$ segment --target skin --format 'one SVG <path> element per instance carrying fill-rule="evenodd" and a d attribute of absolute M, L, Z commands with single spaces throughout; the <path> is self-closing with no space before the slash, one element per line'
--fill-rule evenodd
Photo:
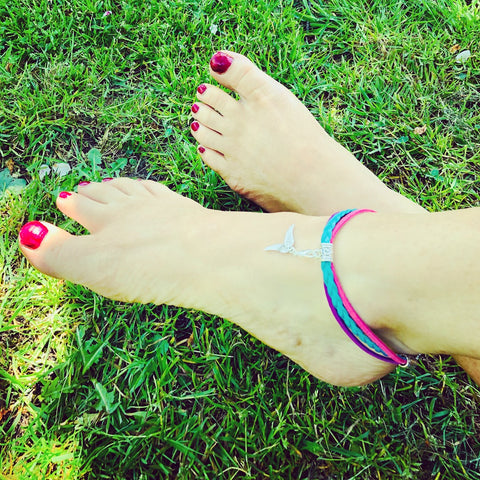
<path fill-rule="evenodd" d="M 218 172 L 234 190 L 254 201 L 269 211 L 294 211 L 311 215 L 327 215 L 346 208 L 370 208 L 380 212 L 396 212 L 413 213 L 426 212 L 421 206 L 389 189 L 348 151 L 330 137 L 310 113 L 290 91 L 260 70 L 245 57 L 233 52 L 223 51 L 231 60 L 231 65 L 225 72 L 217 73 L 210 68 L 210 75 L 222 85 L 236 92 L 239 97 L 238 102 L 215 85 L 207 85 L 202 94 L 198 92 L 194 118 L 199 124 L 198 130 L 191 133 L 205 150 L 201 155 L 205 163 Z M 454 359 L 463 367 L 476 383 L 480 386 L 480 360 L 456 354 Z"/>
<path fill-rule="evenodd" d="M 91 234 L 78 237 L 43 221 L 47 233 L 36 249 L 21 244 L 21 250 L 33 265 L 46 274 L 81 284 L 107 297 L 124 301 L 175 305 L 203 310 L 229 319 L 269 345 L 285 354 L 322 380 L 338 385 L 358 385 L 370 382 L 390 372 L 393 366 L 362 352 L 343 332 L 332 315 L 323 292 L 323 280 L 318 260 L 265 251 L 266 246 L 281 242 L 289 226 L 294 224 L 297 249 L 317 248 L 327 217 L 288 212 L 264 214 L 208 210 L 155 182 L 117 179 L 111 181 L 79 186 L 76 193 L 59 196 L 57 206 L 66 215 L 81 223 Z M 477 324 L 478 302 L 472 292 L 479 275 L 471 260 L 478 238 L 478 211 L 466 211 L 455 214 L 364 214 L 354 218 L 339 234 L 335 242 L 335 266 L 347 295 L 365 321 L 398 351 L 474 355 L 478 350 L 478 335 L 470 334 Z M 234 161 L 203 137 L 207 149 L 204 153 L 228 178 L 228 166 L 236 167 Z M 272 211 L 286 201 L 277 202 L 274 187 L 267 194 L 247 190 L 261 203 L 266 198 Z M 444 251 L 455 252 L 454 262 L 444 262 Z M 221 135 L 202 124 L 197 132 Z M 452 325 L 451 317 L 460 313 L 461 321 Z M 458 264 L 470 267 L 469 271 L 458 269 Z M 257 186 L 269 176 L 261 174 Z M 290 115 L 296 116 L 293 104 Z"/>
<path fill-rule="evenodd" d="M 40 222 L 49 229 L 40 246 L 34 249 L 21 245 L 22 251 L 36 268 L 48 275 L 78 283 L 106 297 L 127 302 L 164 303 L 201 310 L 227 318 L 269 345 L 284 353 L 319 378 L 338 385 L 356 385 L 370 382 L 391 371 L 391 366 L 364 353 L 347 338 L 332 316 L 324 295 L 317 295 L 323 288 L 321 271 L 317 259 L 302 259 L 264 250 L 266 246 L 281 242 L 289 226 L 295 223 L 299 249 L 316 247 L 327 218 L 288 213 L 266 214 L 213 211 L 175 193 L 158 183 L 124 178 L 78 187 L 78 192 L 57 200 L 57 208 L 89 230 L 90 235 L 74 236 L 51 224 Z"/>
<path fill-rule="evenodd" d="M 409 213 L 425 212 L 422 207 L 386 187 L 375 175 L 357 161 L 355 157 L 329 136 L 302 103 L 287 89 L 260 70 L 244 56 L 228 51 L 233 60 L 232 64 L 225 73 L 219 74 L 210 69 L 212 77 L 226 87 L 235 91 L 239 97 L 238 101 L 217 86 L 207 84 L 204 93 L 197 92 L 197 111 L 191 114 L 200 127 L 191 133 L 205 151 L 201 155 L 204 162 L 221 175 L 231 188 L 270 211 L 293 211 L 310 215 L 326 215 L 348 208 L 374 208 L 378 211 L 397 211 Z"/>
<path fill-rule="evenodd" d="M 48 232 L 37 249 L 21 246 L 22 251 L 36 268 L 49 275 L 83 285 L 109 298 L 130 302 L 169 304 L 206 311 L 227 318 L 264 342 L 283 353 L 320 379 L 336 385 L 361 385 L 381 377 L 392 370 L 392 366 L 363 352 L 343 332 L 332 315 L 324 294 L 322 274 L 318 260 L 265 251 L 265 247 L 282 241 L 289 226 L 295 224 L 296 247 L 301 250 L 317 247 L 328 218 L 287 212 L 267 214 L 208 210 L 156 182 L 116 179 L 109 182 L 78 186 L 78 192 L 57 200 L 57 208 L 89 229 L 90 235 L 75 236 L 42 221 Z M 480 269 L 460 270 L 457 265 L 473 266 L 467 260 L 476 251 L 480 224 L 478 210 L 439 214 L 363 214 L 352 219 L 340 232 L 335 241 L 335 264 L 345 291 L 361 316 L 395 349 L 412 353 L 465 353 L 471 355 L 478 351 L 478 336 L 471 333 L 476 324 L 480 301 L 471 291 L 480 279 Z M 444 251 L 454 252 L 453 262 L 444 262 Z M 451 323 L 451 317 L 460 313 L 461 322 Z"/>

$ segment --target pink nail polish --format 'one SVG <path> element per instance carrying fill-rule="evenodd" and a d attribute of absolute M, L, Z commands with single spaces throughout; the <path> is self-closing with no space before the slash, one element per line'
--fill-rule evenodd
<path fill-rule="evenodd" d="M 199 107 L 196 103 L 192 105 L 191 110 L 193 113 L 197 113 L 199 111 Z"/>
<path fill-rule="evenodd" d="M 105 182 L 113 180 L 113 178 L 109 177 L 105 177 L 107 178 L 103 178 L 102 181 L 103 182 Z"/>
<path fill-rule="evenodd" d="M 197 131 L 199 129 L 200 125 L 199 123 L 195 121 L 191 124 L 191 128 L 193 131 Z"/>
<path fill-rule="evenodd" d="M 63 199 L 67 198 L 68 197 L 72 195 L 70 194 L 72 193 L 63 191 L 61 192 L 60 192 L 58 196 Z"/>
<path fill-rule="evenodd" d="M 198 152 L 201 154 L 203 154 L 205 152 L 205 148 L 203 146 L 199 146 L 198 148 Z"/>
<path fill-rule="evenodd" d="M 91 183 L 92 182 L 87 181 L 83 181 L 78 184 L 80 186 L 85 186 Z"/>
<path fill-rule="evenodd" d="M 205 84 L 202 84 L 198 86 L 197 91 L 199 94 L 203 94 L 206 91 L 207 87 Z"/>
<path fill-rule="evenodd" d="M 37 249 L 40 245 L 48 232 L 48 229 L 44 225 L 37 221 L 33 221 L 24 225 L 20 230 L 19 235 L 20 243 L 24 246 L 33 249 Z"/>
<path fill-rule="evenodd" d="M 217 73 L 221 74 L 225 73 L 233 62 L 233 58 L 229 55 L 222 52 L 216 52 L 212 57 L 210 61 L 210 66 L 213 71 Z"/>

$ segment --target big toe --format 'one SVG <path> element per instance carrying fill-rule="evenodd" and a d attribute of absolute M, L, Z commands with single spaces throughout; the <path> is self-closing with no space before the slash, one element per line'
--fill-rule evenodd
<path fill-rule="evenodd" d="M 263 96 L 276 82 L 262 71 L 246 57 L 237 53 L 223 50 L 214 54 L 210 60 L 210 73 L 214 79 L 224 86 L 238 93 L 242 97 L 251 97 L 258 94 Z"/>
<path fill-rule="evenodd" d="M 93 257 L 90 246 L 90 236 L 75 236 L 56 226 L 46 222 L 33 221 L 24 225 L 19 232 L 19 242 L 21 251 L 32 265 L 40 271 L 50 276 L 67 280 L 77 283 L 84 284 L 89 280 L 84 277 L 89 268 L 88 265 Z"/>

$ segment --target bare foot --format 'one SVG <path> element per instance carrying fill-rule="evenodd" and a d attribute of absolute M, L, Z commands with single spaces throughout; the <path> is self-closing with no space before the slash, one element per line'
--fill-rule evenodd
<path fill-rule="evenodd" d="M 316 248 L 327 219 L 290 213 L 262 214 L 235 212 L 221 212 L 209 210 L 155 182 L 124 179 L 79 186 L 78 193 L 62 192 L 57 200 L 57 208 L 89 230 L 90 235 L 74 236 L 51 224 L 40 222 L 28 223 L 20 232 L 21 250 L 34 266 L 46 274 L 81 284 L 109 298 L 132 302 L 167 303 L 206 311 L 229 319 L 269 345 L 284 353 L 319 378 L 336 385 L 360 385 L 374 380 L 392 371 L 392 365 L 376 359 L 363 352 L 345 335 L 332 315 L 323 292 L 323 280 L 318 260 L 264 251 L 265 247 L 281 241 L 290 225 L 295 223 L 297 248 Z M 343 275 L 348 283 L 348 266 Z M 388 326 L 380 323 L 371 326 L 377 328 Z M 347 252 L 352 242 L 341 248 Z M 349 283 L 356 289 L 354 277 Z"/>
<path fill-rule="evenodd" d="M 204 162 L 220 174 L 231 188 L 270 211 L 292 211 L 309 214 L 327 214 L 347 208 L 373 208 L 387 211 L 404 207 L 411 210 L 423 210 L 416 204 L 387 188 L 376 176 L 357 161 L 353 155 L 331 138 L 299 100 L 287 89 L 260 70 L 244 56 L 231 52 L 219 52 L 211 58 L 210 67 L 212 76 L 220 83 L 238 94 L 238 101 L 217 86 L 203 83 L 197 90 L 198 101 L 192 106 L 192 114 L 195 120 L 192 125 L 192 133 L 199 144 L 198 150 Z"/>
<path fill-rule="evenodd" d="M 378 211 L 414 213 L 424 211 L 422 207 L 386 187 L 380 180 L 357 161 L 353 155 L 330 137 L 298 99 L 287 89 L 260 70 L 245 57 L 237 53 L 224 51 L 213 56 L 210 65 L 210 72 L 214 79 L 240 96 L 238 101 L 214 85 L 201 85 L 197 91 L 198 102 L 191 109 L 196 123 L 192 127 L 192 133 L 201 144 L 198 149 L 204 161 L 221 175 L 232 188 L 270 211 L 290 210 L 312 215 L 326 215 L 345 208 L 371 208 Z M 456 354 L 455 359 L 480 386 L 480 360 Z"/>

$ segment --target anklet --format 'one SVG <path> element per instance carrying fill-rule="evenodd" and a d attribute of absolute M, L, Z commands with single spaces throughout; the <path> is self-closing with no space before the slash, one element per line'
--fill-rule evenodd
<path fill-rule="evenodd" d="M 359 210 L 351 209 L 335 213 L 329 219 L 322 234 L 320 248 L 313 250 L 296 250 L 294 243 L 294 224 L 289 228 L 285 236 L 284 243 L 270 246 L 264 249 L 268 251 L 275 251 L 292 255 L 320 259 L 324 280 L 324 286 L 327 300 L 333 315 L 348 337 L 362 350 L 376 358 L 397 365 L 408 366 L 408 359 L 393 352 L 371 329 L 361 318 L 349 301 L 339 281 L 333 262 L 333 241 L 341 228 L 352 218 L 360 213 L 375 212 L 371 210 L 363 209 Z"/>
<path fill-rule="evenodd" d="M 371 329 L 361 318 L 349 301 L 339 281 L 333 262 L 332 254 L 329 258 L 322 258 L 321 266 L 324 277 L 324 286 L 327 299 L 332 312 L 337 321 L 344 331 L 354 343 L 367 353 L 378 359 L 394 364 L 404 366 L 408 365 L 408 359 L 393 352 Z M 373 212 L 375 211 L 366 209 L 356 210 L 352 209 L 335 213 L 329 219 L 324 229 L 321 240 L 323 246 L 327 247 L 333 250 L 333 241 L 341 228 L 352 218 L 360 213 Z"/>

